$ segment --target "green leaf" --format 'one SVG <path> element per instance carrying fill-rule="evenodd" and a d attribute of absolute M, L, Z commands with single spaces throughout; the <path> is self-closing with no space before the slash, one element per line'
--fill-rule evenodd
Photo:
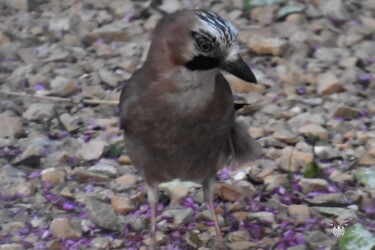
<path fill-rule="evenodd" d="M 111 144 L 106 150 L 105 156 L 108 157 L 120 157 L 124 152 L 124 147 L 123 145 L 115 144 Z"/>
<path fill-rule="evenodd" d="M 287 0 L 244 0 L 244 4 L 243 5 L 245 10 L 252 9 L 258 7 L 273 5 L 275 5 L 280 4 L 285 2 Z"/>
<path fill-rule="evenodd" d="M 322 171 L 318 165 L 315 161 L 311 161 L 313 162 L 309 162 L 306 166 L 303 175 L 304 178 L 316 178 L 321 176 L 322 175 Z"/>
<path fill-rule="evenodd" d="M 369 250 L 374 248 L 375 246 L 375 236 L 362 225 L 358 223 L 355 224 L 347 228 L 343 236 L 339 238 L 339 246 L 340 250 Z"/>
<path fill-rule="evenodd" d="M 292 5 L 288 5 L 279 9 L 278 13 L 277 14 L 277 19 L 282 19 L 289 15 L 289 14 L 302 12 L 305 8 L 304 6 Z"/>
<path fill-rule="evenodd" d="M 363 168 L 358 170 L 355 174 L 357 181 L 367 187 L 371 188 L 375 188 L 375 169 L 374 167 L 372 168 Z"/>

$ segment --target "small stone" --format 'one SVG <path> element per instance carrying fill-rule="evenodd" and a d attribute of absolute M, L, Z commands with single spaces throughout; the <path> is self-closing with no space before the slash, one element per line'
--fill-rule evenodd
<path fill-rule="evenodd" d="M 80 167 L 73 170 L 72 175 L 73 178 L 79 182 L 89 182 L 93 181 L 100 182 L 105 182 L 109 180 L 109 177 L 105 175 L 101 174 L 94 173 L 85 169 L 85 168 Z"/>
<path fill-rule="evenodd" d="M 123 164 L 127 165 L 131 165 L 131 158 L 130 160 L 129 156 L 125 155 L 123 155 L 119 157 L 119 162 L 122 166 Z"/>
<path fill-rule="evenodd" d="M 347 21 L 351 19 L 351 16 L 345 4 L 342 0 L 329 0 L 327 1 L 320 1 L 320 8 L 323 14 L 328 17 L 335 21 L 343 21 L 341 22 Z"/>
<path fill-rule="evenodd" d="M 268 176 L 269 176 L 273 175 L 275 170 L 274 167 L 269 167 L 271 168 L 266 168 L 264 169 L 256 175 L 256 178 L 264 182 L 265 178 Z"/>
<path fill-rule="evenodd" d="M 336 239 L 332 239 L 325 233 L 321 231 L 311 231 L 313 232 L 309 232 L 307 238 L 306 236 L 306 240 L 308 244 L 311 248 L 315 249 L 323 247 L 331 247 L 335 245 L 336 243 Z"/>
<path fill-rule="evenodd" d="M 323 125 L 326 123 L 324 117 L 320 114 L 301 113 L 296 116 L 295 116 L 288 121 L 289 125 L 290 125 L 293 127 L 298 128 L 308 124 L 316 124 Z"/>
<path fill-rule="evenodd" d="M 86 209 L 89 215 L 89 219 L 93 222 L 98 226 L 107 229 L 115 231 L 119 230 L 118 219 L 111 206 L 110 205 L 99 201 L 95 199 L 88 199 L 86 202 Z"/>
<path fill-rule="evenodd" d="M 197 217 L 197 221 L 213 221 L 212 215 L 211 214 L 209 210 L 205 210 L 205 211 L 198 213 Z M 223 225 L 224 223 L 224 219 L 222 215 L 220 214 L 216 214 L 217 216 L 219 225 Z"/>
<path fill-rule="evenodd" d="M 368 140 L 367 143 L 367 147 L 370 154 L 375 157 L 375 139 L 370 139 L 372 140 Z"/>
<path fill-rule="evenodd" d="M 360 114 L 359 110 L 353 108 L 348 106 L 341 106 L 334 112 L 334 116 L 338 117 L 342 117 L 343 118 L 349 120 L 357 118 Z"/>
<path fill-rule="evenodd" d="M 32 121 L 36 121 L 45 119 L 46 118 L 50 118 L 53 114 L 54 105 L 53 104 L 39 103 L 32 103 L 22 115 L 25 119 Z"/>
<path fill-rule="evenodd" d="M 101 249 L 110 249 L 111 245 L 111 240 L 107 237 L 96 237 L 91 241 L 91 245 L 96 248 Z"/>
<path fill-rule="evenodd" d="M 310 203 L 315 205 L 334 204 L 341 204 L 341 202 L 340 202 L 343 197 L 343 194 L 341 193 L 330 193 L 326 194 L 321 194 L 317 195 L 310 199 L 305 199 Z"/>
<path fill-rule="evenodd" d="M 371 166 L 375 165 L 375 157 L 374 157 L 363 147 L 358 147 L 356 151 L 356 156 L 358 160 L 358 165 Z"/>
<path fill-rule="evenodd" d="M 137 182 L 137 176 L 129 174 L 125 174 L 127 175 L 123 175 L 115 179 L 115 183 L 120 186 L 134 186 Z"/>
<path fill-rule="evenodd" d="M 111 23 L 113 21 L 113 17 L 105 10 L 101 10 L 103 11 L 99 11 L 98 14 L 97 19 L 98 23 L 102 25 L 105 24 Z"/>
<path fill-rule="evenodd" d="M 265 134 L 265 132 L 263 128 L 257 127 L 250 127 L 248 131 L 248 132 L 254 139 L 258 139 L 264 136 Z"/>
<path fill-rule="evenodd" d="M 250 237 L 249 232 L 245 231 L 241 231 L 243 230 L 239 231 L 236 231 L 228 233 L 228 239 L 231 241 L 244 241 L 249 239 Z"/>
<path fill-rule="evenodd" d="M 263 24 L 267 25 L 272 23 L 275 17 L 275 13 L 276 13 L 278 7 L 276 6 L 264 6 L 266 7 L 262 7 L 254 8 L 251 12 L 251 19 L 255 20 L 261 24 Z"/>
<path fill-rule="evenodd" d="M 299 129 L 299 133 L 304 135 L 306 136 L 313 135 L 318 136 L 320 140 L 327 140 L 328 138 L 328 131 L 324 128 L 321 126 L 317 124 L 309 124 L 304 126 Z"/>
<path fill-rule="evenodd" d="M 163 3 L 158 7 L 162 10 L 167 13 L 171 13 L 176 11 L 182 8 L 181 3 L 179 1 L 169 0 L 165 0 L 161 2 Z"/>
<path fill-rule="evenodd" d="M 57 239 L 54 239 L 47 242 L 47 248 L 50 250 L 61 250 L 62 248 L 61 240 Z"/>
<path fill-rule="evenodd" d="M 2 32 L 0 30 L 0 45 L 9 43 L 10 41 L 9 37 Z"/>
<path fill-rule="evenodd" d="M 146 220 L 144 220 L 138 216 L 130 214 L 123 218 L 122 224 L 129 225 L 129 227 L 133 230 L 137 232 L 144 230 L 146 228 L 145 221 Z"/>
<path fill-rule="evenodd" d="M 41 171 L 41 181 L 49 183 L 55 186 L 64 182 L 66 174 L 64 170 L 51 167 L 53 168 L 48 168 Z"/>
<path fill-rule="evenodd" d="M 83 42 L 89 46 L 91 45 L 100 39 L 105 43 L 108 44 L 112 43 L 114 41 L 118 41 L 125 42 L 129 40 L 129 36 L 126 32 L 122 31 L 95 31 L 88 34 L 86 34 L 83 38 Z"/>
<path fill-rule="evenodd" d="M 290 144 L 294 144 L 294 143 L 298 142 L 298 138 L 296 134 L 293 132 L 289 130 L 277 130 L 279 131 L 275 131 L 275 133 L 273 135 L 274 138 L 280 141 Z"/>
<path fill-rule="evenodd" d="M 315 206 L 311 208 L 311 212 L 312 210 L 316 210 L 322 214 L 332 216 L 332 215 L 338 217 L 342 215 L 349 216 L 347 217 L 355 218 L 356 216 L 356 211 L 351 209 L 344 208 L 338 207 L 317 206 L 316 206 Z"/>
<path fill-rule="evenodd" d="M 184 225 L 189 221 L 191 220 L 193 214 L 193 210 L 190 208 L 183 208 L 179 209 L 173 209 L 167 210 L 162 213 L 162 216 L 171 217 L 173 218 L 173 224 L 176 228 L 180 227 Z"/>
<path fill-rule="evenodd" d="M 253 249 L 257 248 L 258 245 L 254 242 L 244 241 L 234 241 L 236 242 L 228 243 L 228 248 L 231 250 L 244 250 Z"/>
<path fill-rule="evenodd" d="M 293 147 L 287 147 L 282 150 L 282 154 L 280 158 L 276 161 L 281 169 L 287 172 L 296 172 L 307 165 L 307 164 L 313 160 L 313 154 L 309 152 L 302 152 L 292 148 Z"/>
<path fill-rule="evenodd" d="M 80 124 L 81 120 L 79 117 L 74 117 L 67 113 L 64 113 L 60 115 L 59 118 L 64 127 L 67 131 L 71 132 L 75 131 L 80 128 Z"/>
<path fill-rule="evenodd" d="M 91 140 L 90 142 L 86 143 L 82 143 L 79 149 L 78 150 L 77 155 L 84 160 L 87 161 L 98 159 L 103 153 L 105 148 L 108 144 L 106 142 L 98 140 Z"/>
<path fill-rule="evenodd" d="M 233 185 L 225 183 L 215 183 L 215 194 L 220 198 L 226 201 L 230 201 L 232 202 L 237 201 L 243 198 L 244 196 L 244 194 L 240 189 Z"/>
<path fill-rule="evenodd" d="M 163 232 L 157 231 L 156 231 L 155 239 L 157 244 L 163 245 L 164 241 L 165 243 L 167 239 L 167 237 Z M 149 246 L 151 243 L 151 239 L 149 235 L 148 236 L 144 241 L 143 239 L 143 243 Z"/>
<path fill-rule="evenodd" d="M 56 50 L 58 51 L 53 51 L 53 52 L 45 61 L 46 63 L 51 62 L 67 62 L 71 60 L 72 56 L 71 52 L 70 51 Z"/>
<path fill-rule="evenodd" d="M 111 204 L 114 211 L 118 214 L 127 214 L 132 211 L 136 209 L 132 201 L 129 197 L 125 196 L 116 196 L 116 195 L 111 198 Z"/>
<path fill-rule="evenodd" d="M 299 182 L 300 186 L 301 184 L 302 192 L 305 194 L 316 191 L 326 191 L 328 187 L 328 183 L 327 181 L 323 179 L 309 178 L 301 178 L 301 179 Z"/>
<path fill-rule="evenodd" d="M 364 16 L 360 17 L 361 22 L 366 26 L 374 31 L 375 31 L 375 19 L 370 17 L 369 17 Z"/>
<path fill-rule="evenodd" d="M 75 225 L 72 224 L 68 219 L 64 218 L 57 218 L 52 221 L 50 228 L 51 232 L 54 237 L 65 239 L 70 239 L 74 240 L 78 239 L 82 237 L 82 230 L 79 226 L 79 224 Z"/>
<path fill-rule="evenodd" d="M 35 193 L 37 189 L 37 188 L 34 182 L 28 181 L 26 182 L 24 182 L 20 183 L 14 187 L 14 191 L 16 195 L 23 196 L 33 196 Z"/>
<path fill-rule="evenodd" d="M 106 175 L 109 177 L 115 177 L 117 174 L 118 165 L 116 161 L 115 160 L 105 159 L 100 159 L 95 165 L 89 168 L 89 171 L 97 172 L 97 173 Z"/>
<path fill-rule="evenodd" d="M 28 0 L 5 0 L 2 2 L 6 5 L 19 11 L 24 11 L 24 12 L 28 11 L 29 7 L 29 5 Z"/>
<path fill-rule="evenodd" d="M 49 93 L 49 95 L 59 96 L 62 97 L 66 97 L 71 95 L 75 93 L 77 89 L 78 85 L 77 81 L 66 78 L 61 76 L 58 76 L 52 80 L 50 85 L 52 89 Z"/>
<path fill-rule="evenodd" d="M 117 87 L 119 80 L 116 75 L 112 72 L 105 69 L 100 69 L 99 71 L 99 75 L 102 81 L 106 83 L 110 86 L 113 87 Z"/>
<path fill-rule="evenodd" d="M 63 17 L 65 18 L 55 19 L 57 18 L 52 18 L 49 23 L 49 27 L 48 25 L 49 30 L 56 32 L 67 31 L 70 29 L 70 22 L 71 18 L 69 17 Z"/>
<path fill-rule="evenodd" d="M 332 181 L 341 183 L 350 182 L 354 180 L 354 176 L 352 174 L 346 173 L 336 169 L 329 175 L 329 179 Z"/>
<path fill-rule="evenodd" d="M 281 56 L 282 54 L 285 50 L 287 46 L 287 44 L 286 40 L 280 38 L 262 37 L 254 36 L 254 38 L 250 39 L 248 43 L 249 48 L 256 53 L 262 55 L 266 55 Z"/>
<path fill-rule="evenodd" d="M 299 224 L 305 223 L 308 218 L 310 217 L 310 213 L 309 208 L 305 205 L 299 205 L 293 204 L 288 206 L 288 212 L 289 214 L 296 223 Z"/>
<path fill-rule="evenodd" d="M 13 243 L 9 243 L 11 244 L 1 244 L 0 246 L 0 250 L 23 250 L 26 249 L 22 246 L 24 245 Z"/>
<path fill-rule="evenodd" d="M 265 177 L 264 182 L 265 185 L 266 183 L 267 190 L 271 190 L 273 189 L 289 182 L 287 174 L 273 174 L 275 175 L 270 175 Z"/>
<path fill-rule="evenodd" d="M 195 188 L 197 188 L 201 186 L 193 182 L 186 181 L 182 182 L 178 180 L 174 180 L 172 181 L 163 183 L 159 185 L 160 190 L 162 190 L 169 194 L 173 200 L 177 200 L 188 195 L 189 191 Z"/>
<path fill-rule="evenodd" d="M 257 212 L 255 213 L 249 213 L 249 219 L 251 219 L 255 218 L 261 221 L 265 221 L 273 224 L 274 222 L 275 224 L 275 217 L 273 213 L 269 212 Z"/>
<path fill-rule="evenodd" d="M 317 85 L 318 83 L 317 92 L 321 95 L 329 95 L 340 92 L 342 89 L 342 85 L 337 77 L 332 73 L 330 71 L 319 76 Z"/>
<path fill-rule="evenodd" d="M 23 134 L 24 130 L 23 128 L 21 119 L 18 117 L 8 116 L 4 115 L 0 115 L 0 137 L 13 139 L 18 137 Z"/>
<path fill-rule="evenodd" d="M 315 146 L 315 149 L 316 157 L 317 155 L 320 160 L 329 160 L 334 159 L 340 156 L 340 153 L 338 149 L 330 146 Z"/>

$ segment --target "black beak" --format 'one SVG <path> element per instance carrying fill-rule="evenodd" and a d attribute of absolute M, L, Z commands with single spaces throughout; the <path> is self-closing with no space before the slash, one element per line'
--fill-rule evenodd
<path fill-rule="evenodd" d="M 256 78 L 254 74 L 249 67 L 240 56 L 237 57 L 239 58 L 234 61 L 225 61 L 221 63 L 220 62 L 219 68 L 220 68 L 247 82 L 255 83 L 256 85 L 257 81 Z"/>

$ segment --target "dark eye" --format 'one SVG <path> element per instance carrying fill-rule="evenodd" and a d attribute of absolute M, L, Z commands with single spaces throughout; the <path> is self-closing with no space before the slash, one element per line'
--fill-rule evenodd
<path fill-rule="evenodd" d="M 204 52 L 210 52 L 212 49 L 212 45 L 208 42 L 204 41 L 198 44 L 200 49 Z"/>

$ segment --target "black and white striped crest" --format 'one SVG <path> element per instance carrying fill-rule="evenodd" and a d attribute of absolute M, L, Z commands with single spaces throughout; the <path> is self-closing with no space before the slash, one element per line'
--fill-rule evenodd
<path fill-rule="evenodd" d="M 195 13 L 197 17 L 201 22 L 201 27 L 198 28 L 197 32 L 207 36 L 211 36 L 211 40 L 217 40 L 219 47 L 225 46 L 226 47 L 230 47 L 233 42 L 236 42 L 236 37 L 237 31 L 232 24 L 225 20 L 215 13 L 209 11 L 203 10 L 196 10 Z"/>

